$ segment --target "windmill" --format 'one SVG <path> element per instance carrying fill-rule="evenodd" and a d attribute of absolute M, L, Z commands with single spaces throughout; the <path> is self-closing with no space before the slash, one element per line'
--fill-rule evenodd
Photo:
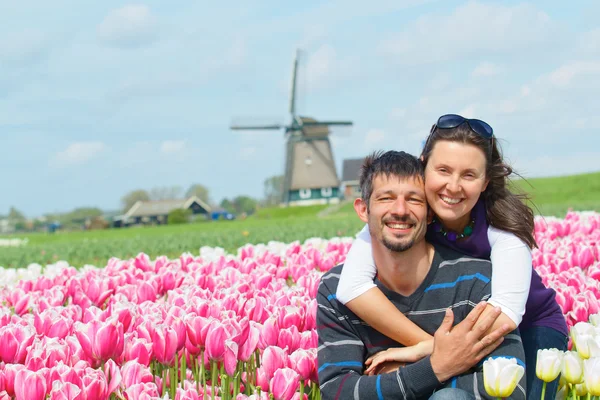
<path fill-rule="evenodd" d="M 340 182 L 335 165 L 330 138 L 331 131 L 329 126 L 352 126 L 352 121 L 319 121 L 310 117 L 297 115 L 296 110 L 297 76 L 300 50 L 297 50 L 293 65 L 289 110 L 291 118 L 289 124 L 276 123 L 251 125 L 233 123 L 230 128 L 234 130 L 284 130 L 286 142 L 285 147 L 285 160 L 282 204 L 287 205 L 307 205 L 334 202 L 339 201 L 339 188 Z"/>

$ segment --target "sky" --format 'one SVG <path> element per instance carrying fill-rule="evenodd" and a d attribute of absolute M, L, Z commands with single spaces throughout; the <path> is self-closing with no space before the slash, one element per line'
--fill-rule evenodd
<path fill-rule="evenodd" d="M 485 120 L 492 125 L 509 163 L 524 177 L 553 176 L 600 170 L 600 1 L 552 1 L 351 0 L 286 2 L 265 0 L 207 2 L 187 1 L 151 1 L 132 3 L 120 1 L 34 0 L 23 2 L 0 0 L 0 161 L 1 179 L 0 214 L 6 214 L 12 205 L 30 217 L 82 207 L 118 210 L 121 197 L 131 190 L 177 185 L 185 190 L 195 182 L 207 186 L 214 202 L 240 195 L 262 197 L 264 179 L 284 171 L 284 133 L 277 131 L 230 131 L 233 118 L 253 123 L 274 121 L 287 122 L 292 65 L 296 50 L 301 48 L 298 112 L 319 119 L 352 120 L 353 127 L 334 129 L 331 140 L 339 174 L 344 159 L 363 157 L 370 151 L 396 149 L 418 154 L 431 125 L 443 114 L 452 113 Z"/>

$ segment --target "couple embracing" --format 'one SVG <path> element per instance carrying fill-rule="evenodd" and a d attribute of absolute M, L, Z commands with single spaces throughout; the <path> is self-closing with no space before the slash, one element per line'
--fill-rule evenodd
<path fill-rule="evenodd" d="M 485 122 L 451 114 L 442 116 L 432 128 L 419 159 L 406 153 L 394 151 L 374 153 L 364 160 L 360 177 L 361 198 L 354 201 L 355 212 L 366 224 L 351 247 L 345 262 L 323 275 L 318 294 L 317 328 L 319 335 L 318 363 L 321 392 L 325 399 L 471 399 L 490 398 L 484 387 L 482 362 L 490 357 L 512 357 L 526 369 L 510 398 L 540 399 L 541 383 L 535 376 L 537 350 L 548 348 L 566 350 L 569 331 L 553 290 L 545 287 L 532 265 L 531 249 L 536 248 L 533 211 L 506 186 L 512 170 L 503 160 L 492 128 Z M 558 384 L 558 379 L 546 388 L 546 398 L 554 399 Z"/>

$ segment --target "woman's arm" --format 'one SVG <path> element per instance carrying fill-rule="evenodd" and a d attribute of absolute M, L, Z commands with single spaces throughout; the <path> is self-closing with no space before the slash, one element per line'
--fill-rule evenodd
<path fill-rule="evenodd" d="M 389 300 L 373 282 L 376 272 L 376 267 L 373 259 L 370 233 L 367 225 L 365 226 L 354 241 L 346 257 L 336 292 L 337 300 L 346 306 L 360 318 L 378 331 L 405 346 L 410 346 L 433 338 L 402 314 Z"/>
<path fill-rule="evenodd" d="M 526 244 L 513 234 L 490 226 L 488 230 L 488 237 L 491 247 L 491 253 L 490 260 L 492 264 L 491 296 L 488 302 L 488 312 L 492 305 L 501 307 L 502 313 L 492 328 L 492 330 L 506 323 L 513 330 L 521 323 L 530 289 L 532 269 L 532 258 L 530 249 Z"/>

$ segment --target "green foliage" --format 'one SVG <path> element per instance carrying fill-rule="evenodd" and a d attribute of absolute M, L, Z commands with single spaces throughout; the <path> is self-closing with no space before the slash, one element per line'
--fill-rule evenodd
<path fill-rule="evenodd" d="M 530 205 L 536 214 L 550 216 L 564 216 L 569 209 L 576 211 L 595 210 L 600 210 L 600 172 L 569 176 L 545 178 L 535 178 L 523 180 L 516 180 L 512 183 L 518 191 L 528 193 L 531 198 Z"/>
<path fill-rule="evenodd" d="M 264 195 L 263 204 L 266 206 L 273 206 L 281 203 L 282 201 L 284 177 L 284 175 L 277 175 L 266 179 L 264 182 Z"/>
<path fill-rule="evenodd" d="M 186 199 L 187 198 L 194 196 L 198 197 L 198 198 L 208 205 L 210 201 L 209 192 L 209 190 L 204 185 L 198 184 L 194 184 L 190 186 L 185 195 Z"/>
<path fill-rule="evenodd" d="M 14 223 L 19 222 L 23 222 L 25 219 L 25 215 L 14 207 L 10 207 L 9 213 L 8 216 L 9 221 L 13 222 Z"/>
<path fill-rule="evenodd" d="M 170 212 L 169 212 L 168 216 L 167 221 L 169 225 L 182 224 L 188 223 L 192 214 L 191 210 L 187 209 L 175 209 Z"/>
<path fill-rule="evenodd" d="M 314 217 L 321 211 L 329 207 L 328 205 L 313 205 L 311 206 L 289 207 L 279 207 L 277 206 L 258 209 L 256 213 L 251 217 L 257 219 L 272 219 Z"/>
<path fill-rule="evenodd" d="M 337 236 L 354 236 L 364 225 L 358 218 L 317 218 L 313 214 L 313 218 L 288 218 L 283 224 L 281 220 L 257 220 L 252 218 L 230 221 L 208 221 L 203 223 L 137 227 L 88 231 L 61 232 L 54 234 L 38 233 L 15 236 L 29 239 L 28 245 L 21 248 L 4 248 L 0 254 L 0 266 L 9 267 L 24 267 L 35 262 L 43 265 L 65 259 L 72 265 L 78 267 L 89 264 L 103 267 L 112 256 L 123 259 L 135 257 L 142 251 L 152 258 L 162 255 L 175 258 L 186 252 L 198 255 L 201 246 L 221 247 L 230 252 L 236 252 L 238 248 L 248 243 L 267 243 L 272 240 L 285 242 L 302 241 L 312 237 L 330 238 Z"/>
<path fill-rule="evenodd" d="M 139 189 L 130 192 L 126 194 L 126 195 L 122 197 L 121 201 L 123 208 L 124 213 L 128 211 L 137 201 L 150 201 L 150 194 L 145 190 Z"/>

